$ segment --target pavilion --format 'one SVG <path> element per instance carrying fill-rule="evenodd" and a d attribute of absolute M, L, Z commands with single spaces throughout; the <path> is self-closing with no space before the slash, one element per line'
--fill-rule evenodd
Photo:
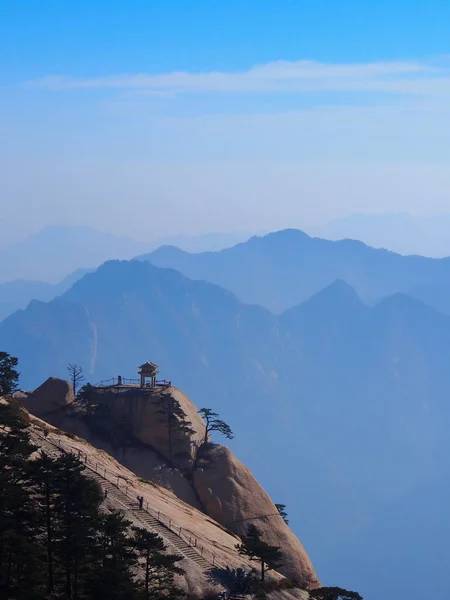
<path fill-rule="evenodd" d="M 159 366 L 149 361 L 148 361 L 139 367 L 140 385 L 142 387 L 156 387 L 156 382 L 159 371 Z"/>

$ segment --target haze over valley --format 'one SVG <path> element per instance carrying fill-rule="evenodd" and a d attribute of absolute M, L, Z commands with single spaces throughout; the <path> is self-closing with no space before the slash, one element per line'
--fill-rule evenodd
<path fill-rule="evenodd" d="M 435 561 L 429 531 L 437 512 L 436 493 L 448 496 L 450 469 L 447 433 L 450 349 L 450 308 L 434 290 L 449 283 L 449 261 L 402 256 L 370 248 L 357 241 L 333 242 L 311 238 L 299 231 L 289 230 L 258 237 L 219 252 L 193 255 L 169 246 L 132 261 L 110 261 L 82 277 L 51 302 L 36 301 L 0 322 L 1 346 L 21 360 L 21 386 L 32 390 L 49 374 L 64 378 L 69 364 L 80 364 L 91 384 L 120 375 L 133 378 L 142 355 L 157 358 L 162 373 L 203 406 L 213 401 L 237 433 L 232 445 L 273 495 L 289 505 L 291 525 L 301 537 L 319 573 L 332 582 L 339 576 L 370 595 L 389 597 L 389 590 L 400 584 L 404 552 L 391 543 L 392 537 L 416 542 L 407 560 L 420 560 L 436 581 L 445 576 Z M 409 598 L 422 598 L 428 583 L 410 573 L 407 586 Z M 374 584 L 375 567 L 385 561 L 386 547 L 390 547 L 390 563 L 383 566 L 383 580 Z M 438 534 L 443 543 L 447 530 L 442 512 Z M 367 548 L 367 538 L 378 541 Z M 412 296 L 425 294 L 425 302 Z"/>
<path fill-rule="evenodd" d="M 450 78 L 449 43 L 450 2 L 237 0 L 182 2 L 20 0 L 1 3 L 0 12 L 0 312 L 0 596 L 1 600 L 218 600 L 448 600 L 450 466 Z"/>

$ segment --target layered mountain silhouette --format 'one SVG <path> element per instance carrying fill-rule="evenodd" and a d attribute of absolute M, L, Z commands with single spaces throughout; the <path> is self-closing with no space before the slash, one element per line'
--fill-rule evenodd
<path fill-rule="evenodd" d="M 108 259 L 128 259 L 137 254 L 151 249 L 150 244 L 141 243 L 127 238 L 100 232 L 85 226 L 60 225 L 47 227 L 22 241 L 9 246 L 0 250 L 0 283 L 22 280 L 34 282 L 39 281 L 57 283 L 69 274 L 81 268 L 90 268 L 97 267 Z"/>
<path fill-rule="evenodd" d="M 383 214 L 353 214 L 330 221 L 322 225 L 308 228 L 307 233 L 316 236 L 334 240 L 347 239 L 358 239 L 375 248 L 387 248 L 402 254 L 418 254 L 426 256 L 441 257 L 450 256 L 450 243 L 448 233 L 450 225 L 450 215 L 446 213 L 426 216 L 415 216 L 405 213 L 385 213 Z"/>
<path fill-rule="evenodd" d="M 410 296 L 423 302 L 443 313 L 450 316 L 450 278 L 445 279 L 415 286 L 409 293 Z"/>
<path fill-rule="evenodd" d="M 387 562 L 381 579 L 379 571 L 383 548 L 410 538 L 416 512 L 406 513 L 394 531 L 388 519 L 385 528 L 380 515 L 419 495 L 427 509 L 435 505 L 428 491 L 438 487 L 450 493 L 450 442 L 447 431 L 450 418 L 450 317 L 402 293 L 396 293 L 370 308 L 347 282 L 338 279 L 302 303 L 277 316 L 259 306 L 244 304 L 224 288 L 202 281 L 193 281 L 173 270 L 158 268 L 145 261 L 111 261 L 84 277 L 61 296 L 48 303 L 36 301 L 0 323 L 0 348 L 20 357 L 24 388 L 33 388 L 49 375 L 65 377 L 68 362 L 83 365 L 87 379 L 93 383 L 119 375 L 134 378 L 138 365 L 147 359 L 159 363 L 162 375 L 196 399 L 199 405 L 214 407 L 236 432 L 234 446 L 277 502 L 286 503 L 293 528 L 306 545 L 322 582 L 333 582 L 336 548 L 346 548 L 339 560 L 340 578 L 369 598 L 398 599 L 398 589 L 411 600 L 426 598 L 429 583 L 426 577 L 410 586 L 403 576 L 406 565 Z M 445 577 L 438 546 L 435 553 L 428 545 L 409 548 L 407 560 L 422 564 L 422 572 Z M 440 505 L 442 532 L 450 539 L 450 523 Z M 298 232 L 287 233 L 293 248 L 298 248 Z M 291 281 L 291 293 L 298 292 L 296 279 Z M 300 235 L 300 243 L 311 244 L 310 238 Z M 373 267 L 374 278 L 383 282 L 381 274 Z M 378 543 L 369 550 L 371 535 Z M 256 239 L 248 247 L 267 243 Z M 432 265 L 445 265 L 445 261 L 431 261 Z M 404 275 L 404 285 L 409 285 L 409 276 Z M 361 253 L 371 251 L 361 244 Z"/>
<path fill-rule="evenodd" d="M 25 309 L 31 300 L 37 300 L 48 301 L 68 290 L 74 283 L 80 279 L 87 273 L 94 269 L 78 269 L 72 273 L 57 284 L 52 284 L 40 281 L 35 281 L 17 280 L 0 284 L 0 321 L 11 314 L 20 309 Z"/>
<path fill-rule="evenodd" d="M 295 306 L 338 279 L 342 279 L 352 286 L 365 302 L 374 303 L 385 297 L 398 292 L 407 293 L 416 286 L 443 280 L 450 281 L 450 258 L 435 259 L 418 256 L 405 256 L 385 250 L 375 249 L 355 240 L 332 241 L 310 237 L 299 230 L 286 230 L 259 237 L 255 237 L 234 247 L 217 252 L 190 254 L 173 247 L 163 247 L 139 258 L 150 262 L 156 266 L 175 269 L 193 279 L 210 281 L 230 290 L 242 301 L 249 304 L 259 304 L 278 314 Z"/>
<path fill-rule="evenodd" d="M 216 250 L 232 246 L 251 236 L 244 233 L 228 234 L 212 233 L 200 235 L 184 236 L 180 235 L 155 239 L 144 242 L 99 231 L 87 226 L 54 225 L 49 226 L 19 242 L 0 248 L 0 283 L 14 283 L 18 280 L 26 283 L 31 291 L 37 296 L 41 291 L 38 286 L 48 283 L 56 284 L 70 273 L 86 267 L 95 268 L 109 259 L 129 259 L 144 252 L 149 252 L 163 245 L 173 244 L 180 248 L 193 252 Z M 6 302 L 3 297 L 3 291 L 0 287 L 0 302 Z"/>

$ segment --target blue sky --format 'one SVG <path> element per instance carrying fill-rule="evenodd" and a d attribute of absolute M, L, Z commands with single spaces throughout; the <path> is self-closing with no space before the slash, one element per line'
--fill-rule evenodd
<path fill-rule="evenodd" d="M 137 237 L 234 229 L 257 230 L 312 224 L 355 212 L 407 211 L 417 215 L 448 210 L 450 110 L 449 1 L 243 0 L 86 1 L 6 0 L 0 4 L 0 159 L 0 176 L 5 183 L 0 206 L 0 232 L 5 240 L 22 236 L 49 223 L 66 222 L 91 225 L 117 233 L 119 229 Z M 134 216 L 143 211 L 153 214 L 151 226 Z"/>

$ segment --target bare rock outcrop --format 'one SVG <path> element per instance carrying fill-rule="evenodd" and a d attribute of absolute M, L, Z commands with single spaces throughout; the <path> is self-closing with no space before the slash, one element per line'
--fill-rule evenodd
<path fill-rule="evenodd" d="M 172 492 L 181 500 L 198 509 L 202 508 L 200 503 L 191 484 L 179 470 L 170 466 L 165 458 L 151 447 L 143 443 L 134 442 L 126 444 L 113 443 L 108 435 L 104 435 L 105 431 L 98 430 L 96 419 L 82 419 L 76 410 L 65 412 L 57 412 L 47 416 L 46 420 L 55 426 L 63 430 L 76 435 L 98 448 L 106 452 L 127 468 L 143 479 L 151 481 Z"/>
<path fill-rule="evenodd" d="M 280 570 L 283 574 L 301 583 L 305 588 L 316 587 L 318 582 L 309 557 L 298 539 L 285 523 L 269 496 L 260 485 L 246 466 L 239 461 L 227 447 L 210 444 L 203 450 L 201 459 L 193 477 L 193 483 L 197 494 L 209 515 L 235 533 L 241 536 L 246 534 L 249 524 L 253 523 L 262 531 L 264 540 L 270 544 L 281 547 L 283 554 L 283 566 Z"/>
<path fill-rule="evenodd" d="M 96 392 L 95 400 L 107 406 L 110 411 L 117 417 L 123 419 L 124 426 L 128 426 L 134 438 L 153 449 L 167 460 L 182 468 L 188 468 L 193 459 L 196 445 L 203 438 L 205 427 L 203 420 L 198 413 L 194 404 L 185 394 L 175 387 L 147 390 L 140 388 L 123 390 L 119 387 Z M 167 404 L 172 401 L 177 402 L 186 416 L 185 421 L 190 431 L 188 433 L 180 420 L 175 418 L 169 422 L 169 409 Z"/>
<path fill-rule="evenodd" d="M 67 381 L 58 378 L 50 377 L 40 386 L 33 392 L 20 400 L 23 406 L 31 413 L 39 417 L 45 417 L 54 412 L 65 408 L 74 402 L 74 395 L 72 385 Z"/>
<path fill-rule="evenodd" d="M 307 588 L 317 587 L 318 581 L 309 558 L 300 542 L 283 520 L 269 496 L 255 479 L 249 469 L 238 460 L 228 448 L 208 443 L 204 445 L 205 424 L 191 400 L 177 388 L 150 389 L 125 387 L 97 388 L 93 391 L 93 405 L 100 407 L 92 413 L 86 412 L 75 403 L 72 407 L 73 394 L 68 383 L 49 379 L 23 404 L 32 412 L 62 429 L 76 434 L 115 457 L 119 462 L 141 477 L 163 487 L 194 508 L 203 512 L 234 534 L 241 536 L 247 532 L 248 524 L 253 523 L 261 529 L 265 542 L 281 547 L 284 558 L 281 573 Z M 184 413 L 188 428 L 184 427 L 179 418 L 171 421 L 169 426 L 167 408 L 169 401 L 175 401 Z M 69 410 L 57 410 L 64 406 Z"/>

